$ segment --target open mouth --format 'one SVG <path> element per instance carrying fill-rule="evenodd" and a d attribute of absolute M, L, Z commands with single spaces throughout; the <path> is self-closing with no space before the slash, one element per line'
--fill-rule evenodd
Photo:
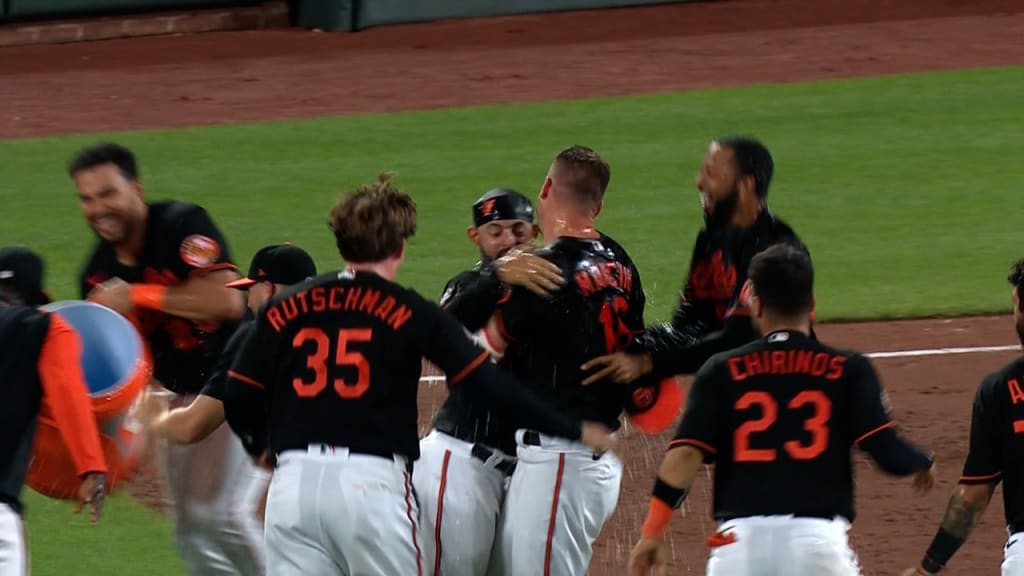
<path fill-rule="evenodd" d="M 115 216 L 110 215 L 106 215 L 93 219 L 92 224 L 95 231 L 100 235 L 104 237 L 107 237 L 115 235 L 121 231 L 121 219 Z"/>

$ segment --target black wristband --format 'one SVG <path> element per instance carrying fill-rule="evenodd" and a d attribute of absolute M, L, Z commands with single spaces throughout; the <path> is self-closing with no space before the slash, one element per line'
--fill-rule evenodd
<path fill-rule="evenodd" d="M 928 573 L 937 573 L 941 571 L 947 563 L 963 544 L 965 540 L 954 536 L 943 528 L 940 528 L 926 552 L 921 565 Z"/>
<path fill-rule="evenodd" d="M 685 500 L 688 494 L 688 490 L 684 488 L 676 488 L 666 483 L 659 477 L 657 476 L 652 493 L 652 497 L 656 498 L 665 503 L 673 509 L 678 509 Z"/>

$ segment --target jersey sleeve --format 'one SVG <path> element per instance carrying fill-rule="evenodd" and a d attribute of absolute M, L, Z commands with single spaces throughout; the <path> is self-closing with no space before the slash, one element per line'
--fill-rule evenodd
<path fill-rule="evenodd" d="M 453 315 L 470 331 L 474 332 L 485 326 L 494 312 L 499 300 L 503 294 L 501 284 L 493 270 L 488 265 L 484 265 L 478 270 L 467 271 L 450 280 L 443 291 L 440 303 L 441 307 Z"/>
<path fill-rule="evenodd" d="M 268 395 L 273 393 L 267 387 L 272 383 L 278 356 L 278 336 L 264 314 L 264 309 L 258 315 L 254 325 L 241 343 L 228 371 L 223 396 L 225 418 L 232 430 L 238 435 L 247 451 L 254 456 L 260 454 L 267 447 L 269 426 L 267 415 Z"/>
<path fill-rule="evenodd" d="M 203 208 L 191 205 L 178 216 L 169 232 L 167 262 L 172 272 L 183 281 L 195 274 L 235 268 L 225 237 Z"/>
<path fill-rule="evenodd" d="M 537 319 L 542 317 L 544 302 L 541 297 L 526 289 L 518 286 L 511 289 L 507 298 L 499 304 L 493 315 L 502 337 L 508 342 L 513 342 L 524 339 L 529 336 Z"/>
<path fill-rule="evenodd" d="M 37 368 L 43 391 L 43 400 L 49 408 L 58 429 L 72 457 L 77 474 L 81 476 L 92 472 L 107 473 L 107 468 L 97 425 L 80 360 L 82 346 L 79 336 L 66 322 L 56 315 L 50 315 L 50 325 L 40 352 Z"/>
<path fill-rule="evenodd" d="M 850 376 L 849 390 L 852 395 L 851 402 L 853 410 L 850 420 L 851 427 L 850 432 L 855 444 L 859 444 L 881 431 L 894 426 L 887 394 L 883 388 L 876 371 L 867 358 L 855 353 L 847 358 L 847 372 Z"/>
<path fill-rule="evenodd" d="M 974 399 L 972 410 L 969 451 L 964 465 L 960 483 L 969 484 L 988 483 L 998 481 L 1002 475 L 1002 439 L 999 428 L 1005 423 L 996 392 L 999 383 L 997 378 L 989 377 L 979 386 Z"/>
<path fill-rule="evenodd" d="M 555 411 L 545 404 L 516 379 L 499 369 L 490 361 L 488 352 L 475 345 L 464 328 L 450 316 L 423 300 L 422 311 L 417 316 L 427 319 L 424 325 L 426 329 L 420 336 L 424 356 L 446 373 L 449 387 L 461 386 L 467 394 L 505 418 L 511 425 L 576 440 L 580 437 L 581 421 Z"/>
<path fill-rule="evenodd" d="M 229 371 L 234 359 L 239 353 L 246 338 L 250 333 L 253 326 L 253 321 L 242 323 L 231 336 L 217 360 L 200 394 L 205 395 L 223 401 Z"/>
<path fill-rule="evenodd" d="M 669 445 L 669 449 L 685 445 L 693 446 L 704 454 L 705 462 L 711 463 L 716 459 L 719 449 L 717 445 L 720 429 L 723 424 L 722 411 L 720 405 L 723 401 L 726 382 L 719 377 L 720 371 L 714 362 L 708 362 L 696 375 L 690 390 L 683 416 L 674 438 Z"/>

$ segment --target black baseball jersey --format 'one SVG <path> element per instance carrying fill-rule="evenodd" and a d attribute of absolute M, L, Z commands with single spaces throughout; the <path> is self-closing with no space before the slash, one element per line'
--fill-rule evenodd
<path fill-rule="evenodd" d="M 889 408 L 875 370 L 863 355 L 826 346 L 799 332 L 777 331 L 737 349 L 713 356 L 699 371 L 693 383 L 684 414 L 672 446 L 690 445 L 702 451 L 707 462 L 715 462 L 713 512 L 718 520 L 758 515 L 841 516 L 854 521 L 852 446 L 893 425 Z"/>
<path fill-rule="evenodd" d="M 472 443 L 481 443 L 501 450 L 510 455 L 515 455 L 515 428 L 497 416 L 483 403 L 475 400 L 460 387 L 453 388 L 435 416 L 433 427 L 438 430 L 461 440 Z M 508 292 L 498 280 L 491 263 L 478 263 L 473 269 L 462 272 L 446 284 L 440 302 L 441 307 L 453 315 L 471 332 L 475 332 L 483 327 L 493 314 L 500 299 Z M 518 350 L 514 349 L 507 352 L 500 364 L 507 369 Z"/>
<path fill-rule="evenodd" d="M 305 450 L 310 442 L 347 447 L 356 452 L 389 456 L 397 453 L 414 460 L 420 455 L 417 422 L 417 393 L 423 357 L 445 371 L 449 387 L 462 387 L 476 399 L 490 399 L 505 418 L 521 426 L 540 427 L 550 433 L 579 438 L 581 420 L 556 413 L 527 392 L 527 387 L 499 371 L 489 360 L 489 354 L 473 344 L 464 328 L 450 315 L 412 291 L 369 272 L 344 272 L 325 275 L 276 295 L 258 315 L 252 334 L 247 338 L 229 374 L 225 408 L 229 424 L 243 439 L 268 437 L 273 453 L 294 449 Z"/>
<path fill-rule="evenodd" d="M 670 325 L 652 326 L 639 340 L 637 348 L 650 352 L 657 375 L 693 373 L 712 355 L 747 343 L 756 338 L 742 294 L 750 263 L 754 256 L 774 244 L 781 243 L 789 244 L 808 252 L 792 228 L 765 208 L 752 226 L 744 229 L 734 229 L 722 226 L 709 226 L 701 230 L 695 242 L 688 276 Z"/>
<path fill-rule="evenodd" d="M 1024 385 L 1024 359 L 1017 359 L 1001 369 L 986 376 L 978 387 L 973 404 L 969 451 L 960 481 L 964 484 L 1003 482 L 1004 511 L 1007 524 L 1012 525 L 1019 531 L 1024 524 Z"/>
<path fill-rule="evenodd" d="M 104 242 L 97 244 L 80 276 L 81 297 L 85 298 L 94 287 L 111 278 L 118 277 L 129 283 L 142 283 L 172 286 L 184 283 L 194 274 L 234 268 L 226 239 L 204 209 L 193 204 L 174 201 L 150 202 L 142 253 L 136 266 L 125 266 L 118 261 L 112 246 Z M 153 356 L 154 377 L 166 387 L 178 393 L 194 393 L 200 390 L 237 323 L 232 322 L 199 323 L 154 310 L 138 309 L 136 322 L 147 341 Z"/>
<path fill-rule="evenodd" d="M 536 253 L 559 266 L 567 282 L 545 299 L 521 287 L 513 288 L 507 301 L 500 304 L 496 316 L 504 338 L 513 345 L 526 344 L 524 357 L 517 362 L 525 377 L 548 402 L 560 411 L 604 424 L 614 430 L 620 426 L 619 417 L 631 392 L 630 387 L 606 381 L 584 387 L 580 384 L 587 375 L 579 367 L 587 361 L 597 356 L 624 350 L 643 326 L 645 298 L 639 273 L 626 251 L 603 233 L 598 239 L 561 237 Z"/>
<path fill-rule="evenodd" d="M 254 325 L 254 318 L 250 317 L 244 320 L 236 329 L 228 341 L 210 373 L 210 375 L 200 393 L 207 396 L 223 401 L 229 369 Z"/>

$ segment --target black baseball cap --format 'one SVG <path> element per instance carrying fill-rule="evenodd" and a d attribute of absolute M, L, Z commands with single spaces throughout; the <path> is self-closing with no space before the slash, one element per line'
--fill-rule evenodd
<path fill-rule="evenodd" d="M 306 251 L 287 243 L 279 245 L 272 245 L 262 248 L 253 257 L 247 277 L 227 283 L 226 286 L 235 288 L 244 289 L 260 282 L 268 282 L 285 285 L 292 285 L 317 275 L 315 264 L 311 256 Z"/>
<path fill-rule="evenodd" d="M 528 198 L 519 192 L 509 188 L 496 188 L 487 192 L 472 205 L 474 225 L 478 227 L 489 222 L 500 220 L 520 220 L 533 223 L 534 219 L 534 209 Z"/>
<path fill-rule="evenodd" d="M 0 283 L 10 284 L 25 304 L 32 306 L 41 306 L 53 301 L 43 288 L 44 270 L 44 264 L 41 257 L 27 248 L 16 246 L 0 247 Z"/>

